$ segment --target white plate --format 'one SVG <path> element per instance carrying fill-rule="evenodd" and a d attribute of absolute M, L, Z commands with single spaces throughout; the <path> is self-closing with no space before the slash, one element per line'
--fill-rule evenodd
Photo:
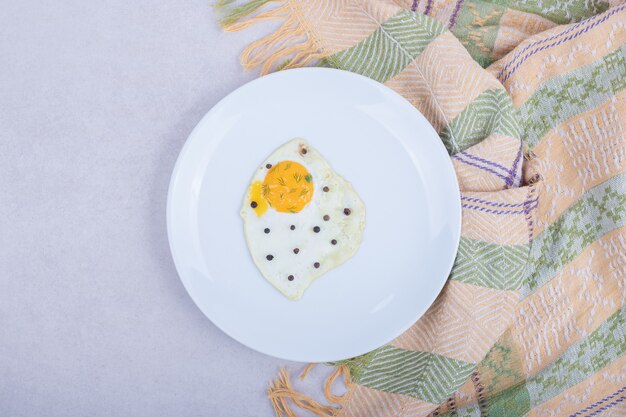
<path fill-rule="evenodd" d="M 224 98 L 204 117 L 191 134 L 181 152 L 173 173 L 168 195 L 167 218 L 170 246 L 180 278 L 195 303 L 212 322 L 230 336 L 253 349 L 279 358 L 308 362 L 334 361 L 360 355 L 383 345 L 402 333 L 424 314 L 441 290 L 451 269 L 459 243 L 461 219 L 460 195 L 453 167 L 441 140 L 425 118 L 401 96 L 379 83 L 349 72 L 318 68 L 309 68 L 279 72 L 248 83 Z M 352 183 L 366 205 L 366 226 L 363 244 L 354 257 L 314 282 L 299 301 L 289 301 L 270 285 L 257 270 L 248 251 L 239 214 L 244 195 L 254 171 L 274 149 L 296 136 L 304 138 L 323 155 L 337 173 Z"/>

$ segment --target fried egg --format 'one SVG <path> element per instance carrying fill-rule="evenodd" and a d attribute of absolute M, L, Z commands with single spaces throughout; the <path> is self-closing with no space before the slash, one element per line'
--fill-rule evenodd
<path fill-rule="evenodd" d="M 265 279 L 290 300 L 300 299 L 308 286 L 317 278 L 351 258 L 357 251 L 362 239 L 365 226 L 365 205 L 351 185 L 334 171 L 322 156 L 303 139 L 294 139 L 283 145 L 271 154 L 255 173 L 246 193 L 241 211 L 247 244 L 254 262 Z"/>

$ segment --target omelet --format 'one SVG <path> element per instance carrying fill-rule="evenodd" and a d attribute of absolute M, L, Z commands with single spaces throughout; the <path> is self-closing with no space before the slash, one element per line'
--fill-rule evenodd
<path fill-rule="evenodd" d="M 355 255 L 363 239 L 366 218 L 365 205 L 350 183 L 336 173 L 321 155 L 303 139 L 294 139 L 275 150 L 256 171 L 246 192 L 240 214 L 243 220 L 246 240 L 252 259 L 264 278 L 290 300 L 298 300 L 315 279 L 345 262 Z"/>

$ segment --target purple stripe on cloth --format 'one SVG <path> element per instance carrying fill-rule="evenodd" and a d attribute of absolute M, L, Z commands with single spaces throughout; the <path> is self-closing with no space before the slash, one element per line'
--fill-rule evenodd
<path fill-rule="evenodd" d="M 481 162 L 487 165 L 489 165 L 495 168 L 501 169 L 504 173 L 508 174 L 509 173 L 509 169 L 497 163 L 468 153 L 464 151 L 463 151 L 453 157 L 455 157 L 460 154 L 470 159 Z"/>
<path fill-rule="evenodd" d="M 523 144 L 520 140 L 520 146 L 519 150 L 512 167 L 510 171 L 509 170 L 509 175 L 507 179 L 505 188 L 508 188 L 512 186 L 517 176 L 516 173 L 518 165 L 522 157 L 522 152 Z"/>
<path fill-rule="evenodd" d="M 531 211 L 529 208 L 526 212 L 525 216 L 528 226 L 528 234 L 529 242 L 532 242 L 534 235 L 534 225 L 533 218 L 531 215 Z M 533 200 L 531 199 L 535 196 L 536 187 L 531 187 L 527 196 L 527 201 L 536 201 L 535 206 L 536 208 L 538 205 L 538 198 L 537 198 Z"/>
<path fill-rule="evenodd" d="M 432 0 L 428 0 L 424 14 L 428 16 L 429 13 L 431 8 L 432 2 Z"/>
<path fill-rule="evenodd" d="M 534 226 L 533 228 L 534 223 L 532 220 L 528 220 L 529 236 L 529 242 L 532 241 L 534 233 Z M 528 214 L 527 215 L 528 217 Z"/>
<path fill-rule="evenodd" d="M 458 154 L 453 157 L 458 160 L 460 160 L 459 161 L 468 165 L 473 166 L 488 172 L 497 176 L 503 180 L 506 181 L 506 177 L 503 175 L 489 168 L 470 161 L 464 160 L 457 156 Z"/>
<path fill-rule="evenodd" d="M 515 56 L 499 73 L 497 77 L 502 83 L 506 82 L 519 67 L 530 57 L 535 54 L 573 39 L 587 32 L 605 21 L 613 15 L 625 9 L 626 9 L 626 2 L 625 4 L 609 11 L 603 15 L 597 15 L 578 23 L 567 30 L 552 37 L 544 39 L 526 47 Z M 508 67 L 527 49 L 569 33 L 584 24 L 591 22 L 594 21 L 590 25 L 567 37 L 551 44 L 543 46 L 529 52 L 508 72 L 503 79 L 502 76 Z M 599 18 L 599 20 L 593 21 L 594 18 Z"/>
<path fill-rule="evenodd" d="M 494 210 L 480 206 L 469 205 L 467 204 L 462 204 L 463 208 L 475 210 L 482 212 L 493 214 L 527 214 L 538 206 L 538 204 L 534 204 L 533 206 L 529 206 L 522 210 L 511 211 L 505 210 Z"/>
<path fill-rule="evenodd" d="M 600 413 L 609 409 L 625 400 L 626 400 L 626 396 L 622 396 L 608 404 L 587 415 L 586 417 L 592 417 L 597 415 Z"/>
<path fill-rule="evenodd" d="M 411 9 L 414 13 L 416 11 L 418 6 L 419 0 L 413 0 L 412 6 Z"/>
<path fill-rule="evenodd" d="M 461 199 L 467 201 L 476 203 L 480 203 L 488 205 L 495 207 L 523 207 L 531 203 L 537 202 L 537 199 L 527 201 L 520 203 L 497 203 L 484 200 L 478 198 L 462 196 Z"/>
<path fill-rule="evenodd" d="M 588 23 L 592 22 L 602 17 L 602 13 L 598 15 L 595 15 L 578 23 L 559 33 L 544 39 L 534 42 L 530 44 L 525 47 L 515 55 L 514 55 L 512 59 L 499 73 L 497 77 L 499 79 L 506 69 L 518 58 L 527 50 L 533 47 L 550 41 L 556 39 L 561 36 L 565 35 Z M 610 15 L 614 14 L 614 13 L 623 9 L 626 4 L 610 11 Z"/>
<path fill-rule="evenodd" d="M 513 56 L 511 60 L 501 69 L 497 76 L 499 79 L 503 73 L 521 56 L 529 49 L 536 46 L 549 42 L 569 33 L 586 24 L 598 18 L 598 15 L 595 15 L 587 19 L 583 20 L 572 26 L 556 34 L 546 38 L 533 42 L 532 42 L 523 48 Z"/>
<path fill-rule="evenodd" d="M 576 417 L 581 415 L 589 411 L 605 402 L 610 400 L 620 394 L 626 391 L 626 387 L 623 387 L 614 393 L 609 396 L 606 397 L 575 413 L 570 415 L 569 417 Z"/>
<path fill-rule="evenodd" d="M 460 9 L 464 1 L 465 0 L 457 0 L 457 2 L 455 6 L 455 8 L 452 14 L 448 25 L 448 29 L 452 29 L 456 23 Z"/>

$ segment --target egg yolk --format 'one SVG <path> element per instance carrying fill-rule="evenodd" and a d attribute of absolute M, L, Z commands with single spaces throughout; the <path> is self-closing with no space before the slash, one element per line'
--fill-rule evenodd
<path fill-rule="evenodd" d="M 270 168 L 265 177 L 262 186 L 262 195 L 270 206 L 275 210 L 279 212 L 290 213 L 296 213 L 301 211 L 310 201 L 312 197 L 314 189 L 313 181 L 312 177 L 305 167 L 297 162 L 289 161 L 281 161 Z"/>
<path fill-rule="evenodd" d="M 263 188 L 261 181 L 254 181 L 250 187 L 250 204 L 257 216 L 261 216 L 267 211 L 268 207 L 268 202 L 263 196 L 262 192 Z"/>

